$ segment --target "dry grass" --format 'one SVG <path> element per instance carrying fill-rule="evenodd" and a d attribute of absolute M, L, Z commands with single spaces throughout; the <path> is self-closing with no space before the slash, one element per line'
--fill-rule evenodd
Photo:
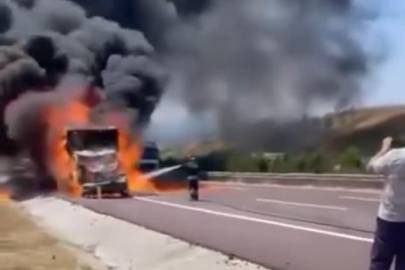
<path fill-rule="evenodd" d="M 402 137 L 405 133 L 405 106 L 389 106 L 385 107 L 380 107 L 360 109 L 340 113 L 332 116 L 331 120 L 332 128 L 328 134 L 326 141 L 327 144 L 330 149 L 335 149 L 339 151 L 353 145 L 360 148 L 366 155 L 371 154 L 376 151 L 380 144 L 382 139 L 387 136 Z"/>
<path fill-rule="evenodd" d="M 355 111 L 351 112 L 347 112 L 336 115 L 334 119 L 337 123 L 337 127 L 340 128 L 347 129 L 353 132 L 354 131 L 362 130 L 371 128 L 375 126 L 378 126 L 383 124 L 391 119 L 400 117 L 405 118 L 405 106 L 388 106 L 386 107 L 380 107 L 359 109 Z"/>
<path fill-rule="evenodd" d="M 0 269 L 5 270 L 92 270 L 88 266 L 81 264 L 73 254 L 69 252 L 59 245 L 57 241 L 46 234 L 33 223 L 27 215 L 20 210 L 5 203 L 0 203 Z"/>

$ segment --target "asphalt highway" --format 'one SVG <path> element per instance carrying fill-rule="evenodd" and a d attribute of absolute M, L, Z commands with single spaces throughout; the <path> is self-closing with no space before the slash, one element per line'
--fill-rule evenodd
<path fill-rule="evenodd" d="M 189 202 L 185 192 L 148 196 L 140 196 L 128 199 L 78 199 L 78 203 L 97 212 L 113 216 L 175 237 L 199 245 L 209 248 L 259 264 L 270 269 L 282 270 L 360 270 L 367 269 L 380 193 L 378 190 L 360 190 L 300 187 L 254 184 L 238 184 L 234 183 L 218 184 L 210 183 L 210 188 L 201 190 L 201 202 Z"/>

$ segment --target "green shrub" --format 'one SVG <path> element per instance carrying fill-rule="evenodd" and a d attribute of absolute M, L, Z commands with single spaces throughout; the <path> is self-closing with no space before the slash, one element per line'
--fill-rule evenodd
<path fill-rule="evenodd" d="M 342 167 L 342 169 L 350 169 L 361 170 L 363 166 L 361 158 L 361 152 L 359 148 L 352 146 L 351 146 L 342 153 L 340 157 L 340 164 Z"/>
<path fill-rule="evenodd" d="M 286 155 L 284 157 L 280 157 L 275 159 L 270 162 L 270 171 L 277 172 L 285 173 L 292 172 L 301 172 L 320 173 L 327 172 L 330 168 L 330 161 L 328 157 L 320 152 L 315 152 L 311 153 L 303 153 L 299 155 L 292 156 Z"/>
<path fill-rule="evenodd" d="M 269 170 L 269 163 L 267 159 L 263 157 L 261 158 L 259 158 L 258 163 L 258 168 L 259 172 L 268 172 Z"/>
<path fill-rule="evenodd" d="M 314 153 L 309 156 L 308 164 L 307 166 L 310 171 L 314 173 L 322 173 L 326 171 L 327 171 L 327 164 L 325 159 L 322 153 L 318 152 L 316 153 Z"/>
<path fill-rule="evenodd" d="M 226 171 L 227 167 L 227 161 L 230 157 L 230 153 L 227 151 L 219 151 L 217 152 L 212 152 L 204 156 L 198 158 L 199 164 L 201 169 L 207 171 Z"/>
<path fill-rule="evenodd" d="M 248 154 L 235 152 L 228 156 L 227 163 L 227 171 L 238 172 L 257 172 L 259 171 L 258 162 L 258 158 L 250 155 Z"/>
<path fill-rule="evenodd" d="M 161 166 L 164 167 L 168 167 L 177 165 L 182 162 L 181 161 L 179 158 L 176 158 L 172 156 L 168 156 L 167 158 L 161 160 Z"/>

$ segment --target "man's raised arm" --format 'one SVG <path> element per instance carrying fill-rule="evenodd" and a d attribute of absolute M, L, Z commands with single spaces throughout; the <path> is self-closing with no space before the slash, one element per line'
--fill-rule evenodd
<path fill-rule="evenodd" d="M 391 137 L 386 137 L 382 142 L 381 147 L 378 153 L 373 156 L 370 160 L 367 166 L 367 170 L 374 173 L 384 173 L 384 172 L 386 168 L 389 164 L 387 164 L 387 159 L 383 157 L 385 157 L 387 153 L 391 150 L 392 146 L 393 138 Z"/>

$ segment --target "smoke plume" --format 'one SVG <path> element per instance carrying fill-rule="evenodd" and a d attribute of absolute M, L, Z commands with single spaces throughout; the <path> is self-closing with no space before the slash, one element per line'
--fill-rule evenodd
<path fill-rule="evenodd" d="M 269 141 L 277 134 L 269 134 L 269 129 L 281 134 L 293 135 L 291 127 L 298 121 L 303 132 L 313 130 L 313 123 L 307 126 L 299 119 L 322 108 L 343 109 L 358 101 L 362 94 L 361 82 L 368 73 L 373 59 L 364 52 L 364 48 L 360 45 L 361 33 L 365 30 L 362 16 L 354 1 L 324 0 L 170 0 L 102 0 L 97 7 L 92 7 L 89 1 L 78 1 L 91 13 L 112 19 L 124 26 L 142 31 L 155 48 L 171 75 L 167 99 L 175 99 L 180 106 L 186 106 L 192 114 L 203 115 L 208 111 L 216 117 L 215 125 L 223 138 L 245 143 L 248 136 L 260 145 Z"/>
<path fill-rule="evenodd" d="M 0 0 L 0 42 L 9 50 L 19 51 L 19 61 L 8 60 L 8 53 L 0 49 L 0 59 L 6 59 L 7 65 L 2 65 L 0 97 L 5 97 L 6 105 L 26 92 L 50 92 L 67 76 L 82 76 L 86 84 L 100 89 L 99 94 L 105 102 L 95 109 L 96 114 L 110 107 L 125 109 L 131 116 L 134 128 L 147 124 L 166 87 L 168 91 L 166 99 L 174 99 L 176 104 L 186 107 L 192 115 L 203 115 L 210 111 L 220 136 L 242 144 L 251 141 L 264 146 L 275 138 L 293 138 L 297 130 L 292 127 L 298 120 L 301 132 L 318 131 L 314 124 L 300 121 L 304 115 L 311 114 L 320 107 L 343 108 L 357 101 L 362 95 L 362 81 L 369 71 L 372 60 L 360 44 L 361 32 L 365 29 L 354 2 L 349 0 L 106 0 L 98 0 L 96 4 L 91 0 Z M 7 117 L 9 126 L 17 126 L 13 122 L 27 117 Z M 170 76 L 167 82 L 164 70 L 168 70 Z M 11 138 L 20 138 L 13 130 Z"/>
<path fill-rule="evenodd" d="M 272 140 L 272 132 L 292 135 L 288 136 L 300 140 L 290 125 L 321 107 L 343 108 L 358 100 L 362 93 L 361 82 L 369 70 L 370 60 L 359 43 L 358 34 L 361 25 L 361 18 L 357 17 L 351 1 L 323 1 L 309 0 L 297 1 L 259 0 L 245 1 L 241 0 L 229 1 L 213 1 L 208 10 L 197 17 L 194 26 L 184 25 L 174 30 L 168 38 L 173 52 L 167 56 L 166 62 L 170 67 L 174 91 L 178 91 L 191 112 L 199 114 L 209 110 L 216 115 L 217 125 L 223 137 L 242 143 L 252 142 L 261 145 L 273 142 L 273 146 L 280 146 L 280 140 Z M 314 131 L 312 123 L 308 126 L 300 124 L 302 134 Z M 253 125 L 259 121 L 261 125 Z"/>
<path fill-rule="evenodd" d="M 137 118 L 133 120 L 134 126 L 147 123 L 162 93 L 164 73 L 154 59 L 154 50 L 141 32 L 131 29 L 122 28 L 118 23 L 99 17 L 87 17 L 85 9 L 69 1 L 40 0 L 22 1 L 0 0 L 0 30 L 1 36 L 0 41 L 3 45 L 0 49 L 0 96 L 5 109 L 10 102 L 14 103 L 11 109 L 7 109 L 5 120 L 8 126 L 10 138 L 20 141 L 29 131 L 29 127 L 35 123 L 36 111 L 57 99 L 67 98 L 69 93 L 61 95 L 57 86 L 68 77 L 77 76 L 82 77 L 82 87 L 86 86 L 90 89 L 95 87 L 99 88 L 99 95 L 105 97 L 104 102 L 126 101 L 119 104 L 125 109 L 137 112 Z M 36 93 L 43 93 L 39 95 L 25 95 L 25 93 Z M 20 135 L 18 127 L 23 127 Z"/>

